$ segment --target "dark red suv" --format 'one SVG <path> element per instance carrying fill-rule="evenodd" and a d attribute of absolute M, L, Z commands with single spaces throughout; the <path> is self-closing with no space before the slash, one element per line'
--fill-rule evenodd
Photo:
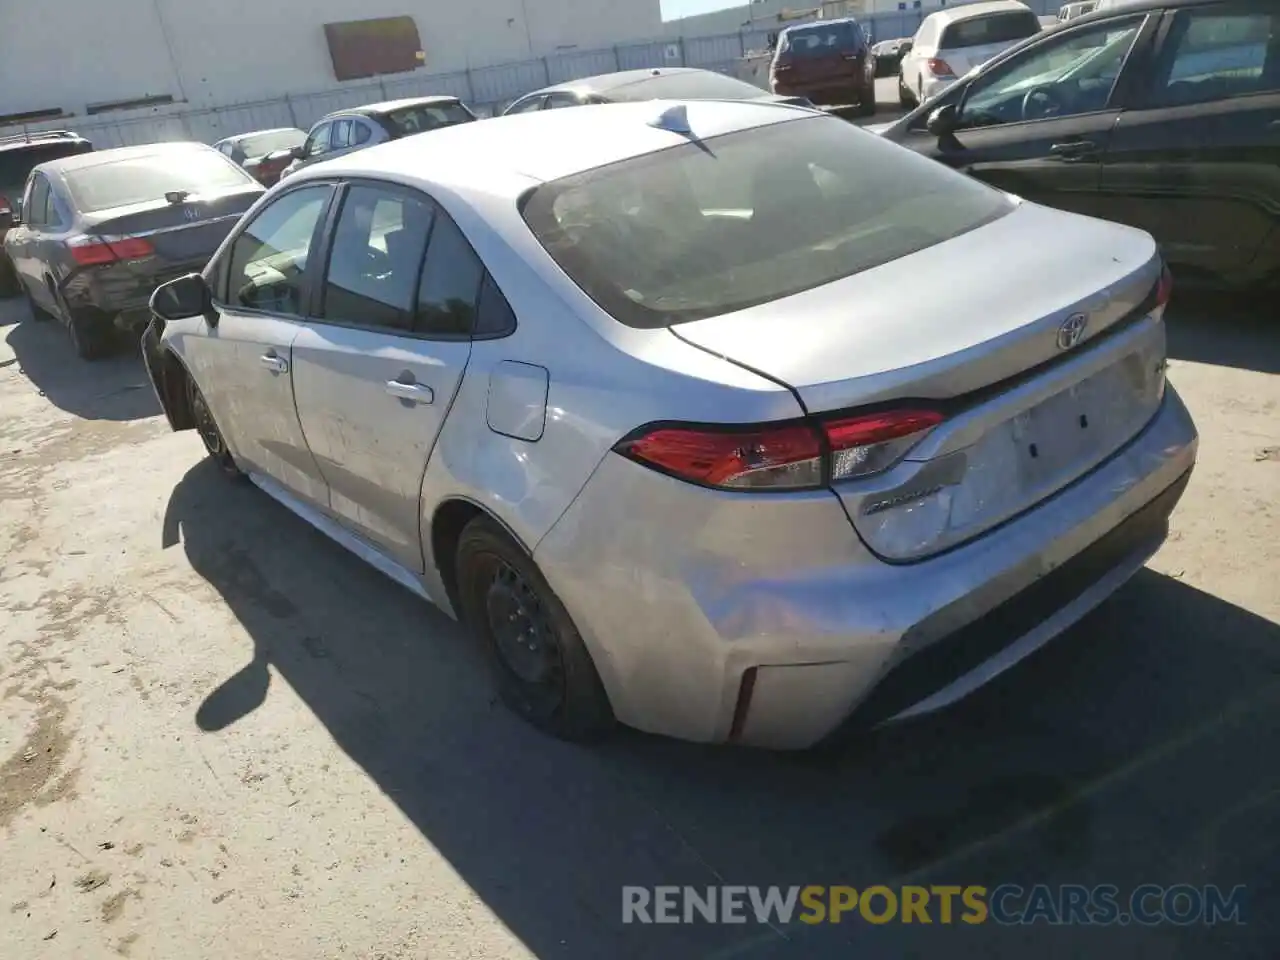
<path fill-rule="evenodd" d="M 14 296 L 22 291 L 11 262 L 3 250 L 3 240 L 14 219 L 14 201 L 21 198 L 29 175 L 33 167 L 44 162 L 91 151 L 94 147 L 87 139 L 68 131 L 51 131 L 0 136 L 0 297 Z"/>
<path fill-rule="evenodd" d="M 780 32 L 771 68 L 771 86 L 775 94 L 805 96 L 815 104 L 855 106 L 857 114 L 865 116 L 874 114 L 876 109 L 875 82 L 875 59 L 870 53 L 867 37 L 857 19 L 823 20 L 789 27 Z"/>

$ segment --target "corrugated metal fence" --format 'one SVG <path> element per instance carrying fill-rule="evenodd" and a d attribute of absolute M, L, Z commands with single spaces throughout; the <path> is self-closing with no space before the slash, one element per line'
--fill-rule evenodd
<path fill-rule="evenodd" d="M 672 38 L 589 51 L 572 51 L 530 60 L 449 73 L 417 73 L 339 85 L 329 90 L 211 108 L 194 108 L 182 105 L 116 113 L 106 116 L 64 118 L 9 130 L 74 129 L 102 148 L 172 140 L 196 140 L 211 143 L 231 134 L 274 127 L 308 127 L 330 111 L 377 101 L 433 94 L 458 96 L 483 115 L 500 112 L 507 104 L 530 90 L 582 77 L 621 70 L 682 66 L 696 67 L 736 75 L 746 55 L 763 52 L 778 24 L 761 23 L 758 28 L 720 36 Z M 874 40 L 913 35 L 926 11 L 912 9 L 861 18 Z M 1041 15 L 1057 11 L 1055 0 L 1030 0 L 1029 5 Z"/>

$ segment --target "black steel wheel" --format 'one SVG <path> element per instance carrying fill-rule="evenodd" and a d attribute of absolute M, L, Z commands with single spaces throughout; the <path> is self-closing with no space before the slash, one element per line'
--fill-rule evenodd
<path fill-rule="evenodd" d="M 205 447 L 209 457 L 225 475 L 238 478 L 242 474 L 235 463 L 224 438 L 202 393 L 189 375 L 186 379 L 187 397 L 196 429 Z"/>
<path fill-rule="evenodd" d="M 530 558 L 490 519 L 480 516 L 464 529 L 457 548 L 458 594 L 465 621 L 483 649 L 501 699 L 512 710 L 538 728 L 565 740 L 590 740 L 612 728 L 614 720 L 607 696 L 586 646 L 568 614 Z"/>

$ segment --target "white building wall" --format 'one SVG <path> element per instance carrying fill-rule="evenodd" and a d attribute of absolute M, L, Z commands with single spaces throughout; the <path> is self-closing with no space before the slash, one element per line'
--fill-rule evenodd
<path fill-rule="evenodd" d="M 586 49 L 660 36 L 663 28 L 657 0 L 234 0 L 0 0 L 0 35 L 7 41 L 0 62 L 0 115 L 54 108 L 83 115 L 86 105 L 167 94 L 194 107 L 221 105 L 336 87 L 323 27 L 323 23 L 405 15 L 414 17 L 426 56 L 425 73 L 468 69 L 576 48 Z"/>

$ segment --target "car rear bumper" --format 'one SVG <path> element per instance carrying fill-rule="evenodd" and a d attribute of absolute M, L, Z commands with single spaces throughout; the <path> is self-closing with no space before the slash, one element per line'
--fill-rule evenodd
<path fill-rule="evenodd" d="M 93 308 L 112 317 L 115 325 L 123 329 L 140 332 L 150 320 L 150 297 L 158 286 L 174 278 L 202 270 L 209 258 L 203 257 L 178 264 L 165 262 L 143 272 L 132 265 L 113 264 L 105 267 L 84 269 L 70 277 L 64 285 L 63 292 L 69 306 L 73 308 Z"/>
<path fill-rule="evenodd" d="M 957 77 L 924 77 L 922 80 L 922 99 L 926 100 L 937 96 L 947 89 L 956 82 Z"/>
<path fill-rule="evenodd" d="M 812 103 L 827 105 L 862 104 L 875 101 L 874 83 L 868 84 L 860 70 L 858 74 L 824 80 L 799 83 L 774 83 L 773 93 L 784 96 L 802 96 L 808 98 Z"/>
<path fill-rule="evenodd" d="M 1199 438 L 1185 406 L 1170 387 L 1157 415 L 1137 437 L 1091 473 L 1015 520 L 969 544 L 921 563 L 893 565 L 874 559 L 857 539 L 833 494 L 793 496 L 729 495 L 689 486 L 610 454 L 569 511 L 536 548 L 535 556 L 587 642 L 619 720 L 648 731 L 704 742 L 730 741 L 781 749 L 810 747 L 851 718 L 876 723 L 941 708 L 990 680 L 1081 618 L 1139 569 L 1164 540 L 1169 518 L 1195 462 Z"/>

